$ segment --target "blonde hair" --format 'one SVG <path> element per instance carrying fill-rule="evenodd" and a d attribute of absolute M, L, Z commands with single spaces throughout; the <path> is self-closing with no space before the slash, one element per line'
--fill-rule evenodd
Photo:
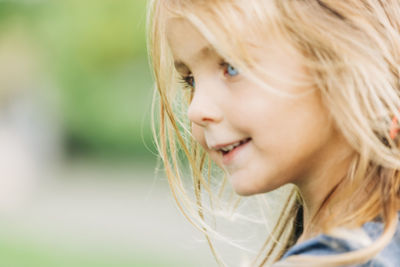
<path fill-rule="evenodd" d="M 184 215 L 195 225 L 205 233 L 213 251 L 211 240 L 212 234 L 218 235 L 205 221 L 207 209 L 203 204 L 205 191 L 209 197 L 208 203 L 211 207 L 225 189 L 226 179 L 220 184 L 219 193 L 215 194 L 215 183 L 211 177 L 220 174 L 206 154 L 191 136 L 190 125 L 184 114 L 190 101 L 190 94 L 177 89 L 176 73 L 166 37 L 166 21 L 172 17 L 187 19 L 199 30 L 220 55 L 239 68 L 244 74 L 261 83 L 261 75 L 269 75 L 261 70 L 257 76 L 253 70 L 259 68 L 256 61 L 248 53 L 249 44 L 244 41 L 249 36 L 278 36 L 288 41 L 302 56 L 311 81 L 319 91 L 322 101 L 333 117 L 336 126 L 353 148 L 355 152 L 347 175 L 328 195 L 314 220 L 322 227 L 321 232 L 328 233 L 337 227 L 355 228 L 380 216 L 385 224 L 385 230 L 378 240 L 363 249 L 335 256 L 291 256 L 280 265 L 285 266 L 298 265 L 313 266 L 338 266 L 366 261 L 381 251 L 391 239 L 397 226 L 400 194 L 400 151 L 398 147 L 399 138 L 391 139 L 389 133 L 393 116 L 400 118 L 400 4 L 397 0 L 378 1 L 374 0 L 289 0 L 285 1 L 277 0 L 264 1 L 256 0 L 152 0 L 149 5 L 148 24 L 148 45 L 156 82 L 156 96 L 154 104 L 159 100 L 159 129 L 155 130 L 156 144 L 159 150 L 173 195 Z M 293 235 L 295 216 L 301 201 L 296 188 L 291 188 L 273 232 L 280 245 L 276 245 L 275 238 L 269 238 L 261 250 L 255 263 L 262 265 L 278 261 L 287 247 L 293 244 Z M 185 171 L 190 171 L 194 187 L 194 203 L 184 183 Z M 215 253 L 218 262 L 222 262 Z"/>

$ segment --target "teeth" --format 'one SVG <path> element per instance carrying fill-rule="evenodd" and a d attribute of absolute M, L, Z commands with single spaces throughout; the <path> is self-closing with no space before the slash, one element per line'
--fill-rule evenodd
<path fill-rule="evenodd" d="M 237 143 L 227 146 L 223 148 L 220 149 L 224 152 L 228 152 L 230 151 L 241 144 L 243 143 L 241 142 L 237 142 Z"/>

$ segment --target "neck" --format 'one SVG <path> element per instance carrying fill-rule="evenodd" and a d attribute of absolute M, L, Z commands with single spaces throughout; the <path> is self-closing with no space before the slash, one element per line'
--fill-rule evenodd
<path fill-rule="evenodd" d="M 308 174 L 306 179 L 302 179 L 302 182 L 296 184 L 298 187 L 303 200 L 303 219 L 304 231 L 299 240 L 300 241 L 308 239 L 321 232 L 322 227 L 318 222 L 318 218 L 324 216 L 325 209 L 322 209 L 326 201 L 340 183 L 347 175 L 352 160 L 353 150 L 348 147 L 347 143 L 343 142 L 344 143 L 338 143 L 335 147 L 335 154 L 321 155 L 318 158 L 319 163 L 317 169 L 309 173 Z"/>

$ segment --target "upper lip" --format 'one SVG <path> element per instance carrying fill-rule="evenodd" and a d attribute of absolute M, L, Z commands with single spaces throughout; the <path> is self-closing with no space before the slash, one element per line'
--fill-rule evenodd
<path fill-rule="evenodd" d="M 250 138 L 242 138 L 244 139 L 239 139 L 235 141 L 227 143 L 215 145 L 216 146 L 210 146 L 209 145 L 210 149 L 215 150 L 219 150 L 223 148 L 237 143 L 248 139 Z"/>

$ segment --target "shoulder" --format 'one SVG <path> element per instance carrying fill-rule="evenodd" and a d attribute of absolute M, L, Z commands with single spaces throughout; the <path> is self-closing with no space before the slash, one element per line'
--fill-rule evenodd
<path fill-rule="evenodd" d="M 369 222 L 359 229 L 354 229 L 350 230 L 346 229 L 337 229 L 330 235 L 321 235 L 299 244 L 295 245 L 286 252 L 282 259 L 296 255 L 319 256 L 323 256 L 334 255 L 357 250 L 366 247 L 376 240 L 381 234 L 383 230 L 383 224 L 380 222 Z M 389 267 L 390 266 L 400 266 L 400 225 L 399 223 L 397 230 L 390 243 L 376 256 L 368 262 L 359 266 Z"/>

